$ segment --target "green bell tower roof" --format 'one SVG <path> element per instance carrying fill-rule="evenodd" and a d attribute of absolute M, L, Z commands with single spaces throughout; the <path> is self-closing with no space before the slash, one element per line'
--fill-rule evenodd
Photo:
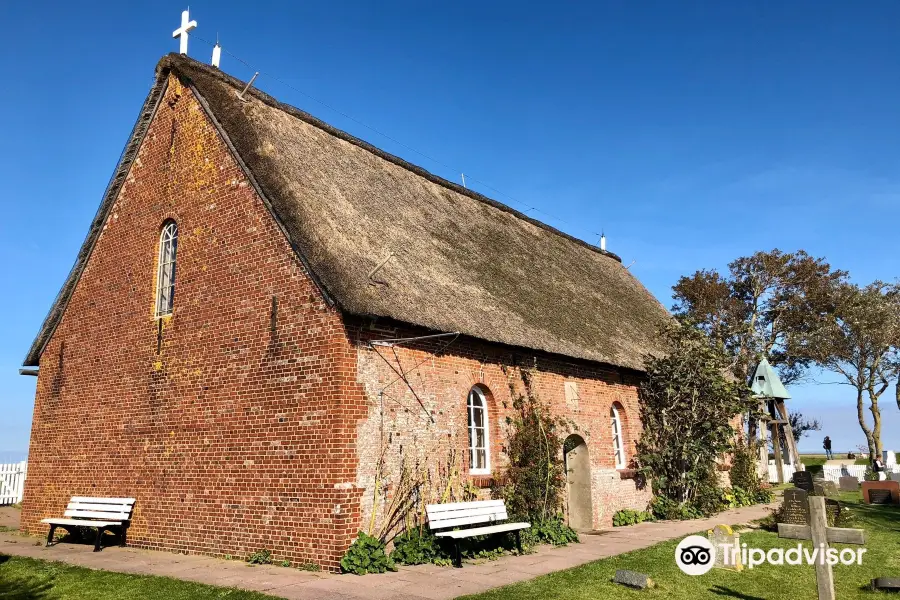
<path fill-rule="evenodd" d="M 790 399 L 791 397 L 782 383 L 776 372 L 764 357 L 757 367 L 750 383 L 751 390 L 756 397 L 772 398 L 779 399 Z"/>

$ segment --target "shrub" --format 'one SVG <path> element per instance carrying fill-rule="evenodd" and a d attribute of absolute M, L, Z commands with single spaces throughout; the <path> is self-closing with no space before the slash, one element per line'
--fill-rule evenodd
<path fill-rule="evenodd" d="M 532 545 L 532 543 L 542 543 L 551 544 L 555 546 L 564 546 L 570 543 L 579 543 L 578 533 L 567 525 L 560 514 L 537 523 L 532 523 L 532 527 L 527 530 L 522 530 L 523 545 Z"/>
<path fill-rule="evenodd" d="M 389 557 L 398 564 L 413 565 L 431 563 L 438 559 L 446 559 L 450 558 L 442 550 L 436 537 L 426 529 L 415 527 L 407 530 L 394 539 L 394 548 Z"/>
<path fill-rule="evenodd" d="M 754 503 L 771 503 L 774 499 L 774 495 L 770 489 L 766 488 L 761 488 L 755 492 L 753 497 L 754 499 Z"/>
<path fill-rule="evenodd" d="M 386 554 L 384 544 L 376 538 L 360 531 L 357 538 L 346 552 L 340 563 L 343 572 L 359 575 L 370 573 L 383 573 L 388 570 L 393 571 L 397 570 L 393 560 Z"/>
<path fill-rule="evenodd" d="M 733 445 L 732 456 L 732 463 L 729 475 L 732 487 L 741 489 L 753 495 L 761 488 L 762 482 L 758 473 L 758 459 L 760 446 L 758 442 L 754 442 L 748 445 L 739 441 Z"/>
<path fill-rule="evenodd" d="M 517 389 L 511 377 L 509 385 L 512 399 L 513 416 L 507 420 L 509 434 L 507 448 L 509 460 L 505 481 L 492 487 L 492 497 L 504 499 L 511 518 L 531 522 L 531 529 L 521 531 L 523 545 L 528 546 L 539 543 L 549 543 L 557 546 L 579 541 L 577 533 L 566 524 L 561 516 L 565 482 L 565 468 L 562 458 L 564 451 L 563 434 L 570 425 L 565 419 L 554 416 L 549 406 L 538 398 L 531 387 L 531 371 L 521 370 L 524 392 Z"/>
<path fill-rule="evenodd" d="M 735 416 L 757 409 L 757 403 L 750 398 L 749 388 L 724 376 L 731 365 L 724 352 L 702 330 L 689 324 L 671 324 L 662 332 L 666 350 L 658 356 L 646 356 L 646 375 L 640 387 L 641 421 L 644 429 L 638 447 L 637 461 L 641 471 L 652 484 L 655 496 L 667 498 L 670 502 L 660 501 L 653 513 L 667 517 L 694 513 L 712 514 L 722 509 L 725 503 L 719 488 L 715 472 L 716 461 L 733 448 L 734 431 L 730 423 Z"/>
<path fill-rule="evenodd" d="M 300 563 L 297 567 L 298 570 L 304 571 L 317 572 L 321 570 L 321 566 L 316 563 L 309 562 L 307 563 Z"/>
<path fill-rule="evenodd" d="M 270 551 L 266 549 L 261 549 L 248 556 L 247 561 L 250 564 L 272 564 L 272 555 Z"/>
<path fill-rule="evenodd" d="M 528 520 L 533 526 L 553 517 L 561 511 L 565 479 L 565 470 L 562 459 L 563 451 L 562 433 L 567 424 L 564 420 L 554 416 L 547 404 L 541 401 L 531 387 L 531 371 L 521 370 L 524 393 L 518 389 L 510 377 L 509 385 L 513 410 L 507 421 L 509 433 L 507 447 L 509 461 L 505 483 L 492 487 L 492 497 L 504 499 L 509 513 L 516 518 Z"/>
<path fill-rule="evenodd" d="M 680 503 L 664 496 L 656 496 L 650 503 L 648 509 L 653 515 L 655 519 L 668 520 L 687 520 L 703 517 L 702 513 L 689 503 Z"/>
<path fill-rule="evenodd" d="M 633 525 L 641 522 L 654 520 L 654 517 L 652 513 L 648 511 L 638 511 L 630 509 L 622 509 L 614 513 L 612 521 L 614 527 L 617 527 Z"/>

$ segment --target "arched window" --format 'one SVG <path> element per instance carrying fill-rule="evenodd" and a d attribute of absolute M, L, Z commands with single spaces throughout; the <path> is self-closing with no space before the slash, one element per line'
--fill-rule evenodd
<path fill-rule="evenodd" d="M 468 423 L 470 458 L 470 474 L 490 474 L 490 466 L 489 435 L 487 401 L 483 392 L 474 386 L 469 392 L 467 401 Z"/>
<path fill-rule="evenodd" d="M 172 315 L 175 286 L 177 241 L 178 228 L 174 221 L 169 221 L 164 224 L 160 237 L 158 263 L 156 306 L 156 317 Z"/>
<path fill-rule="evenodd" d="M 612 438 L 616 469 L 623 469 L 626 465 L 626 461 L 622 428 L 621 421 L 617 407 L 613 405 L 610 411 Z"/>

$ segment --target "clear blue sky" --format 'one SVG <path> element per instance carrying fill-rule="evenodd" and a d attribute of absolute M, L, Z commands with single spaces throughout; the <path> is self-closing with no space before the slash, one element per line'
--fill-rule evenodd
<path fill-rule="evenodd" d="M 258 87 L 451 180 L 459 180 L 459 170 L 505 192 L 503 196 L 472 183 L 474 188 L 521 209 L 509 196 L 557 216 L 534 215 L 595 244 L 602 228 L 610 246 L 667 307 L 676 278 L 704 267 L 722 267 L 733 258 L 761 249 L 806 250 L 848 270 L 858 282 L 897 277 L 897 223 L 900 216 L 900 2 L 608 2 L 573 4 L 454 2 L 219 2 L 192 0 L 191 13 L 199 23 L 189 55 L 207 61 L 217 32 L 224 48 L 261 70 Z M 71 265 L 153 77 L 155 61 L 178 46 L 170 33 L 178 26 L 183 3 L 155 2 L 0 2 L 0 22 L 6 24 L 0 61 L 0 174 L 3 180 L 0 255 L 4 264 L 0 312 L 5 315 L 0 354 L 0 453 L 27 449 L 35 379 L 16 375 L 27 349 Z M 822 419 L 826 429 L 800 445 L 815 450 L 826 432 L 841 450 L 862 442 L 849 389 L 812 383 L 792 388 L 792 408 Z M 273 79 L 270 74 L 447 165 L 437 164 L 369 130 Z M 886 445 L 900 449 L 900 417 L 891 391 L 884 399 Z M 245 80 L 253 71 L 225 53 L 221 68 Z"/>

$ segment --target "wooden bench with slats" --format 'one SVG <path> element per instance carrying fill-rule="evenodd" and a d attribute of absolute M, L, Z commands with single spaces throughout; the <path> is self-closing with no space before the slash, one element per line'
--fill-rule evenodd
<path fill-rule="evenodd" d="M 426 505 L 426 511 L 430 529 L 435 532 L 435 537 L 446 537 L 454 539 L 455 551 L 454 565 L 458 568 L 463 567 L 459 545 L 460 539 L 476 536 L 510 532 L 514 531 L 518 552 L 522 553 L 520 530 L 532 527 L 528 522 L 504 523 L 499 522 L 509 519 L 504 500 L 488 500 L 468 502 Z M 450 531 L 435 531 L 450 529 Z"/>
<path fill-rule="evenodd" d="M 122 547 L 126 542 L 126 533 L 135 500 L 134 498 L 82 497 L 76 496 L 71 498 L 64 513 L 64 518 L 51 518 L 43 519 L 42 523 L 49 524 L 50 528 L 47 539 L 47 546 L 52 545 L 54 533 L 57 527 L 61 527 L 74 536 L 78 536 L 77 527 L 88 527 L 97 529 L 94 551 L 100 551 L 103 534 L 106 530 L 119 532 Z"/>

